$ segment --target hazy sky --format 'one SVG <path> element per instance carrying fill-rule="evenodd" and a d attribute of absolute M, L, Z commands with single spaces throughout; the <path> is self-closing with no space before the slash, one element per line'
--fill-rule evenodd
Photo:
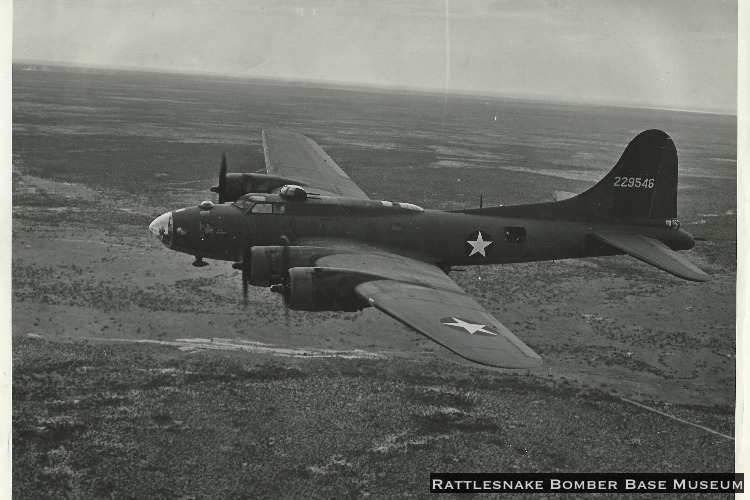
<path fill-rule="evenodd" d="M 315 2 L 226 0 L 14 0 L 14 60 L 38 60 L 271 77 L 321 80 L 393 86 L 478 91 L 485 93 L 683 109 L 736 112 L 737 70 L 737 0 L 594 0 L 394 1 L 331 1 Z"/>

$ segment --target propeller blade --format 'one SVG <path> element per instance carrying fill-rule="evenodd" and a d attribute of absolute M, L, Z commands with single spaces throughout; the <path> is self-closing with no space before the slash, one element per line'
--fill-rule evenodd
<path fill-rule="evenodd" d="M 242 262 L 236 262 L 232 264 L 232 268 L 236 269 L 241 271 L 242 287 L 243 302 L 246 307 L 247 303 L 248 293 L 250 279 L 251 259 L 251 252 L 247 249 L 243 254 Z"/>
<path fill-rule="evenodd" d="M 289 277 L 289 250 L 290 240 L 286 235 L 282 235 L 281 239 L 283 247 L 282 252 L 282 268 L 284 271 L 284 276 L 282 280 L 282 284 L 285 298 L 289 297 L 290 278 Z"/>
<path fill-rule="evenodd" d="M 273 289 L 280 286 L 284 305 L 284 315 L 286 326 L 289 327 L 290 323 L 290 312 L 289 304 L 291 288 L 291 281 L 289 271 L 290 260 L 289 255 L 289 247 L 291 243 L 289 239 L 285 234 L 280 237 L 283 248 L 282 249 L 282 267 L 283 273 L 281 283 L 280 285 L 276 285 L 271 289 L 278 292 L 279 288 Z"/>
<path fill-rule="evenodd" d="M 243 302 L 247 304 L 248 293 L 250 277 L 251 259 L 251 252 L 247 249 L 243 254 L 243 260 L 241 270 Z"/>
<path fill-rule="evenodd" d="M 213 192 L 218 193 L 219 197 L 219 204 L 224 203 L 226 198 L 227 171 L 227 165 L 226 156 L 224 152 L 222 152 L 221 163 L 219 177 L 219 182 L 218 186 L 214 186 L 209 189 Z"/>
<path fill-rule="evenodd" d="M 222 152 L 220 171 L 219 180 L 219 204 L 224 203 L 226 197 L 226 193 L 227 165 L 226 156 L 224 152 Z"/>

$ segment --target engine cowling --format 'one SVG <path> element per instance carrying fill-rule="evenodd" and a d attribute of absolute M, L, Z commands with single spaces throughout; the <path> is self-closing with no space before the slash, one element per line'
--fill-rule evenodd
<path fill-rule="evenodd" d="M 251 248 L 249 284 L 253 286 L 270 286 L 281 283 L 286 270 L 284 265 L 283 250 L 283 246 L 256 246 Z"/>
<path fill-rule="evenodd" d="M 281 283 L 289 268 L 312 266 L 317 259 L 335 252 L 329 248 L 310 246 L 290 246 L 286 248 L 287 256 L 284 256 L 284 246 L 253 246 L 250 251 L 250 267 L 249 284 L 253 286 L 271 286 Z"/>
<path fill-rule="evenodd" d="M 355 293 L 354 288 L 361 283 L 378 277 L 353 271 L 316 267 L 297 267 L 289 269 L 289 283 L 288 290 L 285 300 L 288 307 L 295 310 L 314 311 L 345 311 L 349 312 L 358 311 L 370 305 Z"/>

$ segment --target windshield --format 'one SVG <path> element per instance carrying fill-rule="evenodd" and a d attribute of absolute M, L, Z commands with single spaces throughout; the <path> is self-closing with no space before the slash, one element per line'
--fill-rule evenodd
<path fill-rule="evenodd" d="M 247 211 L 251 210 L 254 205 L 259 202 L 265 202 L 265 197 L 257 195 L 250 194 L 246 194 L 234 202 L 233 205 L 247 212 Z"/>

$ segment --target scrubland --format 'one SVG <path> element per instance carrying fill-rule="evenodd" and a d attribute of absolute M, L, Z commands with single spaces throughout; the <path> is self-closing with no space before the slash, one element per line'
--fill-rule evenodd
<path fill-rule="evenodd" d="M 591 108 L 453 95 L 445 109 L 442 96 L 133 73 L 92 74 L 14 69 L 13 115 L 13 488 L 19 498 L 363 497 L 428 496 L 428 472 L 731 471 L 734 459 L 734 419 L 735 367 L 736 175 L 734 117 L 599 107 Z M 263 168 L 259 131 L 276 125 L 313 136 L 371 197 L 413 202 L 428 208 L 452 209 L 476 206 L 482 192 L 485 205 L 545 201 L 555 191 L 582 192 L 608 171 L 636 132 L 659 127 L 673 136 L 680 156 L 680 216 L 684 228 L 702 240 L 685 256 L 715 277 L 708 283 L 686 283 L 626 257 L 471 268 L 450 276 L 545 359 L 538 371 L 493 370 L 472 365 L 374 310 L 357 313 L 307 313 L 284 310 L 277 295 L 259 288 L 243 301 L 239 276 L 226 262 L 193 269 L 190 256 L 171 253 L 147 232 L 148 223 L 162 212 L 210 198 L 221 152 L 226 150 L 232 172 Z M 646 410 L 627 401 L 635 401 L 676 418 Z"/>

